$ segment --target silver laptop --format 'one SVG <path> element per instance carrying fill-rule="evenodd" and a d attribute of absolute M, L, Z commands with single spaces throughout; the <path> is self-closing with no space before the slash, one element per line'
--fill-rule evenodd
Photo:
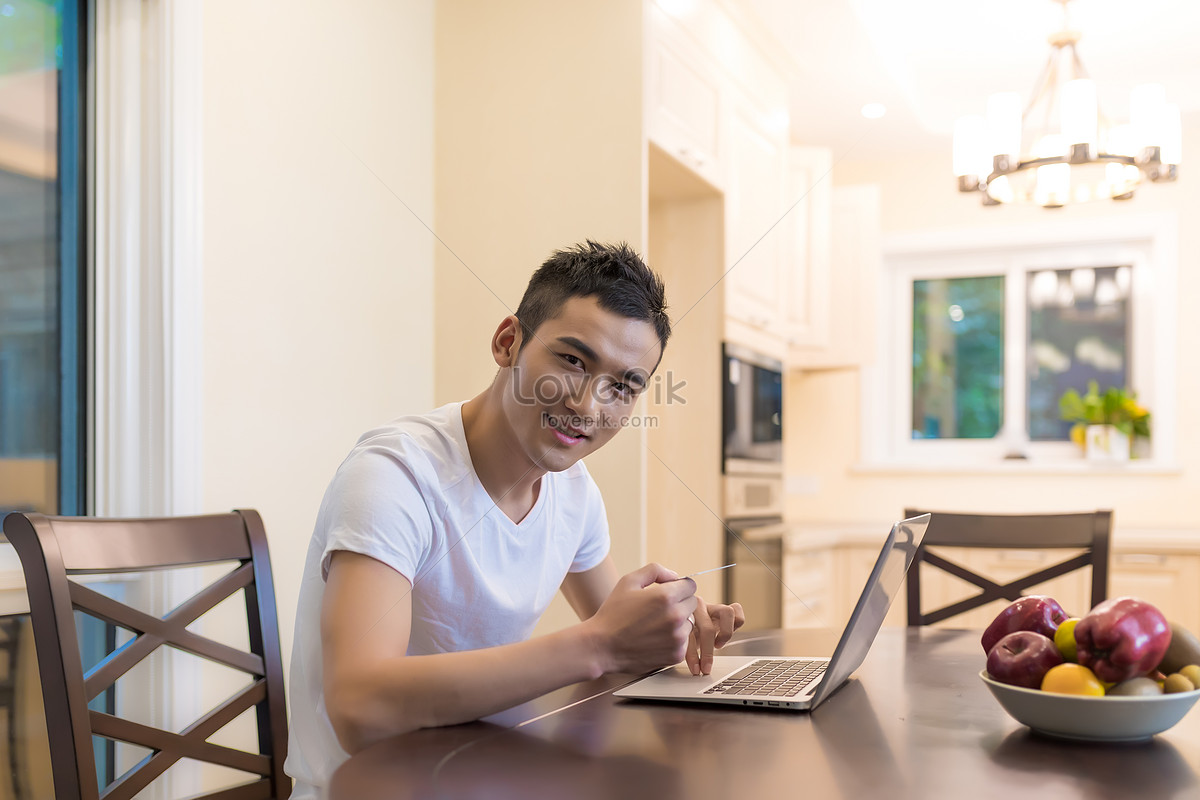
<path fill-rule="evenodd" d="M 668 667 L 615 692 L 617 697 L 661 701 L 729 704 L 750 707 L 808 710 L 815 708 L 841 686 L 861 664 L 875 638 L 912 562 L 928 526 L 930 515 L 926 514 L 895 523 L 888 535 L 852 614 L 831 657 L 715 656 L 711 674 L 703 679 L 693 676 L 684 664 Z"/>

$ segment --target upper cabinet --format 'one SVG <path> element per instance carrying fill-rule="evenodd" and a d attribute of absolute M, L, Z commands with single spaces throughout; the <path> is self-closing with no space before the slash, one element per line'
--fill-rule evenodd
<path fill-rule="evenodd" d="M 832 187 L 824 180 L 823 207 L 807 215 L 813 226 L 810 244 L 797 250 L 808 254 L 809 268 L 794 267 L 791 273 L 802 291 L 794 298 L 793 308 L 806 310 L 808 317 L 795 320 L 796 332 L 789 341 L 787 364 L 794 368 L 819 369 L 858 366 L 871 362 L 874 350 L 876 330 L 873 313 L 881 255 L 879 186 L 872 184 Z"/>
<path fill-rule="evenodd" d="M 648 27 L 646 90 L 646 124 L 648 139 L 717 188 L 722 186 L 721 88 L 719 79 L 707 60 L 688 39 L 684 32 L 666 21 L 661 11 L 651 4 L 651 19 L 656 21 Z"/>
<path fill-rule="evenodd" d="M 832 154 L 827 148 L 792 147 L 789 151 L 786 174 L 786 198 L 789 210 L 782 224 L 783 232 L 780 265 L 783 280 L 781 333 L 789 349 L 789 363 L 794 350 L 824 348 L 830 344 L 830 306 L 831 272 L 830 249 L 831 232 Z"/>
<path fill-rule="evenodd" d="M 645 105 L 647 139 L 724 195 L 724 276 L 712 298 L 724 302 L 724 338 L 772 356 L 795 368 L 820 368 L 861 363 L 867 341 L 860 318 L 865 312 L 863 276 L 869 271 L 869 248 L 878 240 L 869 233 L 878 216 L 838 221 L 834 215 L 858 213 L 848 201 L 835 213 L 831 152 L 827 149 L 791 145 L 787 85 L 789 65 L 769 33 L 759 30 L 738 6 L 718 0 L 694 3 L 687 14 L 669 14 L 655 2 L 647 2 Z"/>
<path fill-rule="evenodd" d="M 728 121 L 728 170 L 726 188 L 726 272 L 724 282 L 727 316 L 761 331 L 773 331 L 783 324 L 782 298 L 786 277 L 781 268 L 785 239 L 778 223 L 784 211 L 784 175 L 786 164 L 786 137 L 771 129 L 768 118 L 746 100 L 735 103 Z"/>

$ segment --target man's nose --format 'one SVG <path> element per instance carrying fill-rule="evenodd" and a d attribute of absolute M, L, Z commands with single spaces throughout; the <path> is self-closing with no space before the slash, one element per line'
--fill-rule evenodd
<path fill-rule="evenodd" d="M 587 420 L 593 424 L 596 412 L 600 403 L 596 390 L 598 386 L 595 378 L 588 380 L 583 380 L 573 387 L 567 399 L 568 406 L 574 414 Z"/>

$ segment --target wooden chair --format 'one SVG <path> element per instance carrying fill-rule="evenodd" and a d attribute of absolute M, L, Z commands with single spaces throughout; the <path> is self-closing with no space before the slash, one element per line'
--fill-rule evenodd
<path fill-rule="evenodd" d="M 1109 550 L 1112 522 L 1112 511 L 1055 514 L 1005 515 L 949 513 L 907 509 L 905 518 L 932 512 L 931 521 L 923 542 L 907 575 L 907 615 L 909 627 L 933 624 L 1000 599 L 1017 600 L 1027 588 L 1082 568 L 1091 567 L 1091 607 L 1107 597 Z M 1002 585 L 928 550 L 930 546 L 1007 549 L 1083 549 L 1080 554 Z M 923 561 L 980 588 L 980 593 L 931 612 L 922 612 L 920 566 Z"/>
<path fill-rule="evenodd" d="M 226 514 L 154 519 L 110 519 L 44 516 L 32 513 L 14 513 L 4 517 L 4 532 L 20 556 L 26 580 L 50 740 L 55 795 L 58 800 L 123 800 L 131 798 L 182 757 L 217 764 L 261 776 L 256 780 L 202 797 L 241 800 L 288 798 L 292 781 L 283 773 L 287 739 L 282 668 L 274 593 L 265 532 L 260 516 L 250 509 Z M 88 708 L 88 703 L 109 689 L 118 678 L 160 646 L 166 644 L 250 674 L 254 682 L 177 734 Z M 130 607 L 71 580 L 73 576 L 139 572 L 237 561 L 238 566 L 160 619 Z M 187 631 L 188 625 L 238 590 L 244 590 L 250 645 L 249 653 Z M 75 609 L 134 632 L 137 636 L 84 673 L 76 632 Z M 95 770 L 93 735 L 150 749 L 152 753 L 101 791 Z M 251 707 L 257 708 L 258 753 L 250 753 L 206 742 L 210 736 Z"/>

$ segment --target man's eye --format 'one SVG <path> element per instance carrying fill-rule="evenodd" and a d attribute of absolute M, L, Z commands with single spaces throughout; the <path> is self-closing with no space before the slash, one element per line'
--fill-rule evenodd
<path fill-rule="evenodd" d="M 584 366 L 582 360 L 575 356 L 570 354 L 562 354 L 561 358 L 569 364 L 573 366 L 580 367 Z"/>
<path fill-rule="evenodd" d="M 617 382 L 612 385 L 614 391 L 623 397 L 629 397 L 632 393 L 632 389 L 628 384 Z"/>

